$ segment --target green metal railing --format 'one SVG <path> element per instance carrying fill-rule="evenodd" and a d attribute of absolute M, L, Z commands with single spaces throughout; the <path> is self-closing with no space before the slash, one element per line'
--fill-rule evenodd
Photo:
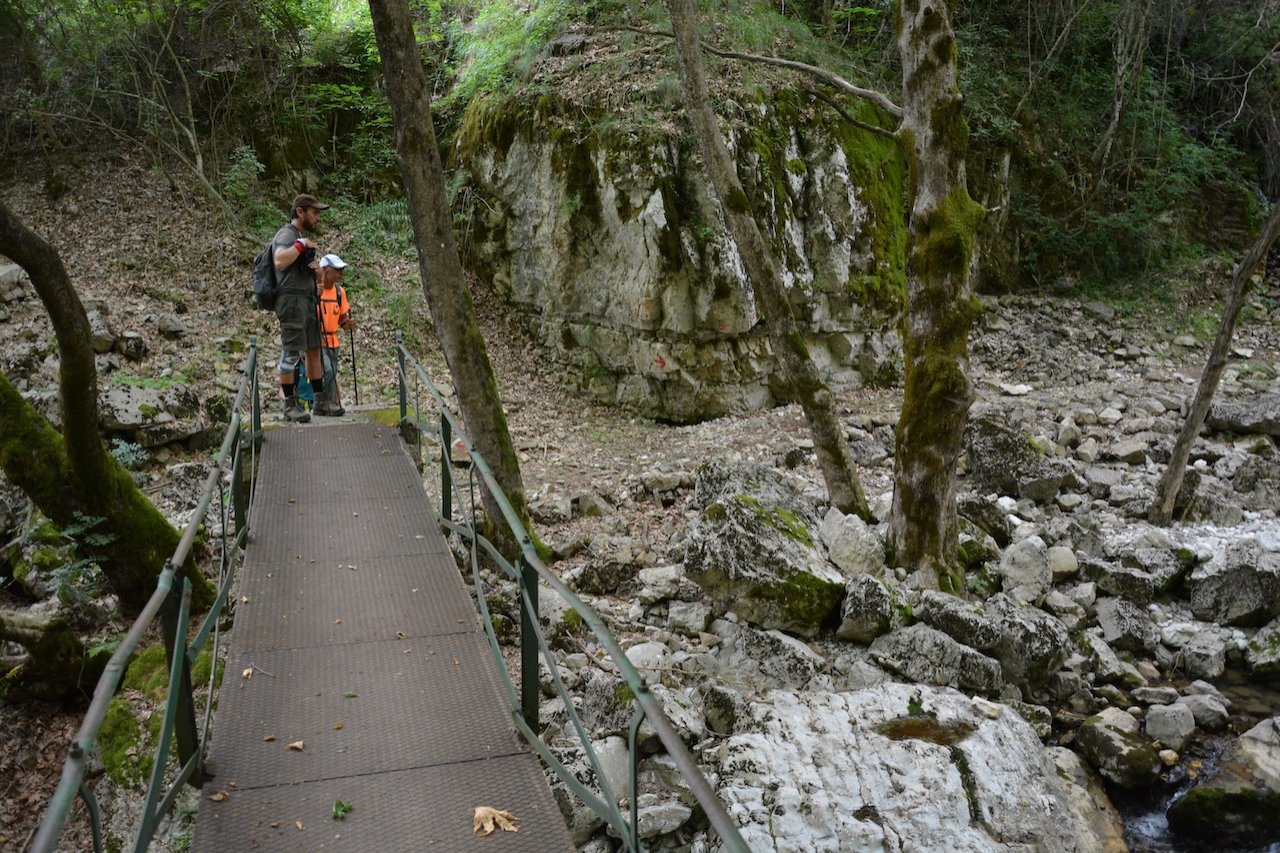
<path fill-rule="evenodd" d="M 129 659 L 159 614 L 169 662 L 169 677 L 164 714 L 146 794 L 141 822 L 131 850 L 142 851 L 148 847 L 162 818 L 171 809 L 184 784 L 199 788 L 205 780 L 204 758 L 212 710 L 213 683 L 217 670 L 218 620 L 228 600 L 238 550 L 246 539 L 252 497 L 244 475 L 245 453 L 249 454 L 250 473 L 255 469 L 257 445 L 261 435 L 261 416 L 257 377 L 257 337 L 253 337 L 244 364 L 242 378 L 221 448 L 205 482 L 197 508 L 185 529 L 174 552 L 158 576 L 157 587 L 106 666 L 85 717 L 70 746 L 62 774 L 38 831 L 28 850 L 43 853 L 54 851 L 77 795 L 85 801 L 96 853 L 104 851 L 100 814 L 94 794 L 85 781 L 87 761 Z M 218 595 L 189 642 L 191 581 L 178 575 L 217 492 L 221 521 Z M 191 676 L 192 664 L 212 635 L 213 641 L 209 693 L 202 726 L 198 728 Z M 246 442 L 240 414 L 248 396 L 251 415 L 251 434 Z M 171 747 L 176 747 L 179 769 L 165 791 Z M 229 478 L 232 515 L 229 534 L 227 482 Z"/>
<path fill-rule="evenodd" d="M 440 524 L 467 542 L 476 599 L 507 697 L 514 724 L 547 767 L 585 804 L 612 827 L 629 851 L 642 851 L 637 815 L 638 773 L 637 739 L 641 724 L 648 719 L 727 851 L 749 853 L 746 843 L 640 673 L 635 669 L 605 623 L 544 564 L 523 524 L 483 457 L 477 452 L 424 369 L 405 348 L 397 334 L 400 423 L 411 423 L 420 433 L 439 437 L 440 492 L 437 503 Z M 560 676 L 556 661 L 538 625 L 538 580 L 545 582 L 579 615 L 608 654 L 635 699 L 636 707 L 629 729 L 630 789 L 627 801 L 633 806 L 628 820 L 605 777 L 587 731 Z M 545 665 L 600 787 L 599 794 L 587 787 L 554 754 L 538 733 L 539 660 Z M 500 649 L 489 613 L 478 558 L 482 550 L 505 576 L 518 585 L 521 608 L 520 686 L 518 692 Z M 504 523 L 520 546 L 515 565 L 477 529 L 477 484 L 489 492 L 503 516 L 493 524 Z M 459 442 L 467 451 L 469 489 L 465 496 L 452 474 L 452 449 Z M 439 412 L 438 426 L 422 417 L 418 391 L 425 387 Z M 454 505 L 470 504 L 470 519 L 454 520 Z M 410 414 L 409 376 L 414 377 L 413 418 Z"/>

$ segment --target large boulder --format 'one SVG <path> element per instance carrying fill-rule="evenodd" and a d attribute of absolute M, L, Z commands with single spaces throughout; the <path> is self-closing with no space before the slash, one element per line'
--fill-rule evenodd
<path fill-rule="evenodd" d="M 885 570 L 885 556 L 883 544 L 873 529 L 857 516 L 845 514 L 833 506 L 823 518 L 819 531 L 820 538 L 827 549 L 829 559 L 849 576 L 867 573 L 879 575 Z"/>
<path fill-rule="evenodd" d="M 1159 631 L 1146 612 L 1128 601 L 1120 598 L 1104 598 L 1098 600 L 1095 606 L 1095 614 L 1104 639 L 1108 644 L 1117 649 L 1141 653 L 1153 651 L 1159 640 Z"/>
<path fill-rule="evenodd" d="M 1206 777 L 1170 806 L 1167 815 L 1171 829 L 1200 839 L 1216 847 L 1228 845 L 1246 847 L 1273 845 L 1280 836 L 1280 717 L 1272 717 L 1259 723 L 1233 743 L 1216 772 Z"/>
<path fill-rule="evenodd" d="M 989 653 L 1000 662 L 1004 680 L 1011 684 L 1024 685 L 1033 689 L 1047 681 L 1062 665 L 1071 649 L 1070 636 L 1061 622 L 1050 614 L 1036 608 L 1021 605 L 1004 594 L 993 597 L 987 601 L 986 608 L 999 627 L 1000 638 Z"/>
<path fill-rule="evenodd" d="M 1245 658 L 1249 671 L 1258 676 L 1269 677 L 1280 675 L 1280 617 L 1257 632 L 1249 641 L 1245 650 Z"/>
<path fill-rule="evenodd" d="M 1187 581 L 1192 611 L 1197 618 L 1222 624 L 1244 626 L 1260 626 L 1280 613 L 1280 552 L 1264 548 L 1257 539 L 1247 539 L 1231 543 L 1193 571 Z"/>
<path fill-rule="evenodd" d="M 172 384 L 161 387 L 148 387 L 126 384 L 111 384 L 101 390 L 99 402 L 101 424 L 106 431 L 128 437 L 144 447 L 155 447 L 192 438 L 204 432 L 211 425 L 197 394 L 185 385 Z"/>
<path fill-rule="evenodd" d="M 997 410 L 976 411 L 970 418 L 964 434 L 963 445 L 968 465 L 969 476 L 973 479 L 975 490 L 983 493 L 994 492 L 1004 495 L 1027 498 L 1043 503 L 1052 501 L 1063 483 L 1071 474 L 1071 465 L 1064 460 L 1045 457 L 1026 434 L 1010 426 L 1007 413 Z"/>
<path fill-rule="evenodd" d="M 1133 716 L 1117 708 L 1107 708 L 1086 720 L 1077 733 L 1076 743 L 1083 757 L 1107 780 L 1124 788 L 1141 790 L 1157 782 L 1160 762 L 1154 748 L 1139 736 L 1139 723 Z"/>
<path fill-rule="evenodd" d="M 903 617 L 896 590 L 870 575 L 861 574 L 852 578 L 847 584 L 846 593 L 841 609 L 841 619 L 836 634 L 841 639 L 865 645 L 885 633 Z"/>
<path fill-rule="evenodd" d="M 1022 603 L 1040 603 L 1052 584 L 1052 574 L 1048 558 L 1048 549 L 1045 542 L 1038 536 L 1033 535 L 1010 545 L 1002 554 L 998 568 L 1003 591 Z"/>
<path fill-rule="evenodd" d="M 1064 747 L 1048 747 L 1046 752 L 1055 766 L 1057 774 L 1072 805 L 1065 818 L 1070 822 L 1070 833 L 1077 841 L 1077 850 L 1104 853 L 1128 853 L 1129 849 L 1125 841 L 1125 827 L 1121 817 L 1110 800 L 1096 773 L 1083 763 L 1075 753 Z"/>
<path fill-rule="evenodd" d="M 892 670 L 913 681 L 940 686 L 951 686 L 987 694 L 996 694 L 1003 684 L 1000 663 L 967 646 L 961 644 L 942 632 L 922 624 L 916 624 L 877 638 L 870 646 L 871 657 L 880 665 Z"/>
<path fill-rule="evenodd" d="M 984 652 L 994 648 L 1001 638 L 1002 632 L 997 622 L 987 616 L 984 609 L 975 604 L 969 603 L 949 594 L 936 591 L 925 591 L 915 609 L 915 615 L 924 623 L 945 633 L 962 644 Z"/>
<path fill-rule="evenodd" d="M 1280 437 L 1280 393 L 1262 393 L 1229 400 L 1219 400 L 1214 403 L 1206 419 L 1206 423 L 1213 429 L 1240 434 L 1262 434 Z"/>
<path fill-rule="evenodd" d="M 1031 727 L 1010 708 L 927 686 L 887 683 L 854 693 L 769 693 L 750 706 L 749 716 L 721 748 L 716 791 L 751 851 L 936 850 L 962 851 L 1099 850 L 1077 827 L 1090 819 L 1084 802 L 1066 792 L 1059 774 Z"/>
<path fill-rule="evenodd" d="M 825 560 L 815 541 L 816 520 L 811 503 L 792 482 L 768 468 L 711 462 L 699 469 L 695 490 L 695 503 L 701 513 L 693 528 L 685 562 L 687 577 L 701 587 L 719 614 L 730 610 L 761 627 L 780 630 L 811 638 L 828 622 L 834 622 L 845 588 L 846 578 Z"/>

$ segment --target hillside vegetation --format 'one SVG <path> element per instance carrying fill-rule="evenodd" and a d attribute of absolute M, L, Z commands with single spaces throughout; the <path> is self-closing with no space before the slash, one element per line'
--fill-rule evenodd
<path fill-rule="evenodd" d="M 1280 77 L 1276 70 L 1280 23 L 1273 0 L 1040 0 L 1026 5 L 974 0 L 953 4 L 971 139 L 971 193 L 989 207 L 982 284 L 987 290 L 1068 290 L 1083 285 L 1101 294 L 1148 294 L 1170 268 L 1243 244 L 1257 225 L 1266 199 L 1280 195 Z M 275 223 L 274 201 L 302 186 L 361 205 L 397 204 L 398 180 L 379 62 L 366 6 L 354 0 L 177 0 L 74 3 L 67 0 L 10 0 L 0 5 L 0 143 L 8 169 L 37 152 L 48 153 L 46 191 L 54 198 L 77 187 L 77 150 L 83 143 L 145 149 L 192 193 L 193 204 L 209 204 L 258 233 Z M 680 122 L 680 93 L 660 4 L 513 0 L 414 2 L 423 57 L 437 86 L 441 146 L 448 152 L 474 100 L 551 96 L 580 107 L 581 121 L 632 134 Z M 894 3 L 765 2 L 699 2 L 706 41 L 717 48 L 803 60 L 900 101 L 901 79 L 893 42 Z M 718 104 L 726 113 L 765 90 L 790 86 L 807 94 L 816 109 L 857 113 L 849 98 L 793 72 L 742 61 L 711 60 Z M 456 179 L 459 223 L 465 233 L 466 187 Z"/>

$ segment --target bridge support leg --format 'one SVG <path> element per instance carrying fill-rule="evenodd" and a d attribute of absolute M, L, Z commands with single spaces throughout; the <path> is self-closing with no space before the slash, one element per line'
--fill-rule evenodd
<path fill-rule="evenodd" d="M 521 608 L 521 704 L 523 717 L 528 725 L 536 732 L 539 727 L 539 682 L 538 671 L 539 657 L 537 641 L 534 631 L 539 607 L 538 586 L 538 575 L 527 559 L 522 556 L 520 560 L 522 596 L 526 598 L 528 604 Z"/>
<path fill-rule="evenodd" d="M 180 669 L 179 684 L 170 685 L 170 693 L 176 692 L 177 703 L 174 734 L 179 757 L 179 764 L 185 764 L 200 748 L 198 729 L 196 721 L 189 661 L 184 661 Z M 166 644 L 167 658 L 172 672 L 174 656 L 179 654 L 186 658 L 186 620 L 180 622 L 183 584 L 175 582 L 161 610 L 162 629 Z M 206 777 L 201 763 L 196 768 L 189 781 L 194 788 L 201 788 Z"/>

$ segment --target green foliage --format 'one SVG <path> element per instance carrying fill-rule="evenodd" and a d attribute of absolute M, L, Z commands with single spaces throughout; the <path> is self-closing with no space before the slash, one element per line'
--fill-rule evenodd
<path fill-rule="evenodd" d="M 458 59 L 457 79 L 443 106 L 447 109 L 461 107 L 480 94 L 501 90 L 508 83 L 521 77 L 521 69 L 527 74 L 531 61 L 557 33 L 578 5 L 570 0 L 544 0 L 531 6 L 510 0 L 488 0 L 481 4 L 475 19 L 466 30 L 455 30 Z"/>
<path fill-rule="evenodd" d="M 131 471 L 136 470 L 149 459 L 149 454 L 141 445 L 121 438 L 116 437 L 111 439 L 110 454 L 124 468 Z"/>

